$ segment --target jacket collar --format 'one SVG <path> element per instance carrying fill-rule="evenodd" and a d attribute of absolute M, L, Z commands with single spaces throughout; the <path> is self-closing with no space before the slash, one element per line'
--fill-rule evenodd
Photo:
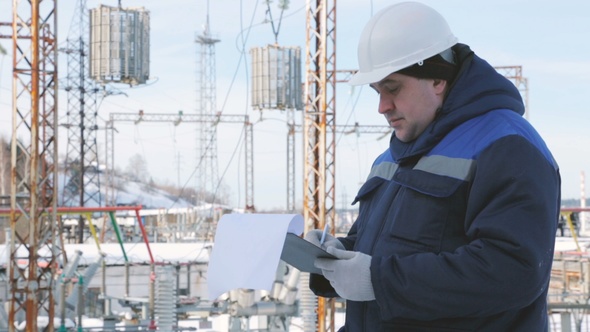
<path fill-rule="evenodd" d="M 435 119 L 417 139 L 406 143 L 398 140 L 393 132 L 390 142 L 390 152 L 395 162 L 399 163 L 410 162 L 417 159 L 432 149 L 443 137 L 460 124 L 466 121 L 495 109 L 502 108 L 510 109 L 521 115 L 524 114 L 524 106 L 521 95 L 515 85 L 499 73 L 484 60 L 478 57 L 467 45 L 457 44 L 453 48 L 458 60 L 460 68 L 456 78 L 452 84 L 442 106 L 438 111 Z"/>

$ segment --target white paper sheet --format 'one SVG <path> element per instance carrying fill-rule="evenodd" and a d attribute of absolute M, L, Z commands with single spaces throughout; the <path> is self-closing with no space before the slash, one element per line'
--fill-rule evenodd
<path fill-rule="evenodd" d="M 237 288 L 242 288 L 264 290 L 271 290 L 276 273 L 287 232 L 299 235 L 303 233 L 304 225 L 302 216 L 295 214 L 224 214 L 218 223 L 214 243 L 209 262 L 207 276 L 208 300 L 213 301 L 224 293 Z"/>

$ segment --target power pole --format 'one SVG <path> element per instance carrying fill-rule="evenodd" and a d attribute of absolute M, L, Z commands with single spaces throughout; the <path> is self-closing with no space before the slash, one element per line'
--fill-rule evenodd
<path fill-rule="evenodd" d="M 11 151 L 11 206 L 10 257 L 9 270 L 10 300 L 8 327 L 10 332 L 15 331 L 15 324 L 24 315 L 26 320 L 26 331 L 38 331 L 37 320 L 39 315 L 47 315 L 50 323 L 54 320 L 54 307 L 53 290 L 59 250 L 55 244 L 56 234 L 59 230 L 57 226 L 57 194 L 55 188 L 57 181 L 57 76 L 56 0 L 13 0 L 12 36 L 13 80 L 13 121 Z M 53 324 L 49 323 L 47 330 L 53 331 Z"/>
<path fill-rule="evenodd" d="M 324 227 L 325 223 L 329 223 L 334 234 L 335 224 L 335 98 L 336 74 L 336 0 L 316 0 L 307 2 L 306 9 L 306 75 L 304 97 L 304 191 L 304 210 L 305 230 Z M 317 332 L 334 331 L 334 318 L 335 300 L 319 297 L 317 304 Z"/>
<path fill-rule="evenodd" d="M 212 117 L 217 113 L 216 108 L 216 82 L 215 59 L 215 46 L 220 40 L 212 37 L 210 30 L 209 19 L 209 1 L 207 1 L 207 15 L 205 27 L 203 33 L 197 36 L 196 41 L 200 46 L 198 55 L 197 74 L 197 82 L 199 89 L 197 92 L 197 114 L 203 118 Z M 219 179 L 218 175 L 217 152 L 217 134 L 215 122 L 200 122 L 197 131 L 198 142 L 197 159 L 197 165 L 199 165 L 198 180 L 197 186 L 198 194 L 202 197 L 197 197 L 198 200 L 203 200 L 205 192 L 214 192 L 217 186 Z"/>
<path fill-rule="evenodd" d="M 62 206 L 102 206 L 102 199 L 100 189 L 99 167 L 97 145 L 97 126 L 96 122 L 98 111 L 97 96 L 101 89 L 89 76 L 89 18 L 85 0 L 78 0 L 75 12 L 67 41 L 67 48 L 59 50 L 66 53 L 68 69 L 65 89 L 68 95 L 67 123 L 61 125 L 67 128 L 68 135 L 64 173 L 65 183 L 63 187 Z M 77 229 L 78 233 L 77 238 L 79 244 L 84 242 L 84 218 L 80 215 Z"/>

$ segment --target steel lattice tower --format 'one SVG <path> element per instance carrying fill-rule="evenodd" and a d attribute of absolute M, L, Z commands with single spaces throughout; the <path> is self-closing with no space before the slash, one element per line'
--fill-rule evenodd
<path fill-rule="evenodd" d="M 89 18 L 85 0 L 78 0 L 67 42 L 67 48 L 60 50 L 67 54 L 67 75 L 65 89 L 68 95 L 67 124 L 61 124 L 67 128 L 68 135 L 65 165 L 66 176 L 61 205 L 66 206 L 101 206 L 100 180 L 98 166 L 97 140 L 96 136 L 98 107 L 97 100 L 98 94 L 101 90 L 99 85 L 88 76 L 89 60 L 88 52 L 89 48 Z M 83 242 L 83 220 L 81 219 L 78 229 L 78 241 Z"/>
<path fill-rule="evenodd" d="M 317 0 L 306 2 L 306 48 L 304 114 L 304 209 L 305 231 L 316 228 L 322 229 L 327 222 L 330 226 L 333 234 L 335 227 L 335 128 L 336 46 L 336 0 Z M 334 315 L 335 305 L 334 301 L 319 297 L 317 307 L 317 331 L 322 332 L 329 330 L 334 332 Z"/>
<path fill-rule="evenodd" d="M 197 95 L 197 114 L 203 117 L 212 116 L 216 114 L 216 83 L 215 60 L 215 44 L 221 40 L 212 38 L 209 27 L 209 17 L 207 13 L 207 19 L 204 32 L 196 37 L 196 41 L 200 46 L 198 52 L 197 77 L 197 84 L 198 88 Z M 198 145 L 197 154 L 197 167 L 199 170 L 197 190 L 199 194 L 198 201 L 203 201 L 206 193 L 215 194 L 218 184 L 217 139 L 216 122 L 201 122 L 197 128 Z"/>
<path fill-rule="evenodd" d="M 52 294 L 59 251 L 55 242 L 58 229 L 56 215 L 57 205 L 55 185 L 57 181 L 57 134 L 56 130 L 57 114 L 57 67 L 56 32 L 57 20 L 55 0 L 32 0 L 24 1 L 14 0 L 12 21 L 13 61 L 13 121 L 11 151 L 11 166 L 10 259 L 8 275 L 10 288 L 10 303 L 8 323 L 9 331 L 15 331 L 15 324 L 22 316 L 26 317 L 26 331 L 37 331 L 37 317 L 45 314 L 53 322 L 55 306 Z M 48 331 L 53 331 L 53 324 L 49 324 Z"/>

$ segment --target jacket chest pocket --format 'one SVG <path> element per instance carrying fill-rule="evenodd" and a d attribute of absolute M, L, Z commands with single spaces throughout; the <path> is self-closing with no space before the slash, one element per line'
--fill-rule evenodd
<path fill-rule="evenodd" d="M 410 254 L 418 252 L 437 252 L 451 250 L 464 240 L 465 190 L 460 190 L 468 185 L 463 181 L 413 170 L 396 174 L 393 180 L 401 186 L 388 212 L 386 224 L 381 234 L 379 243 L 400 255 Z"/>

